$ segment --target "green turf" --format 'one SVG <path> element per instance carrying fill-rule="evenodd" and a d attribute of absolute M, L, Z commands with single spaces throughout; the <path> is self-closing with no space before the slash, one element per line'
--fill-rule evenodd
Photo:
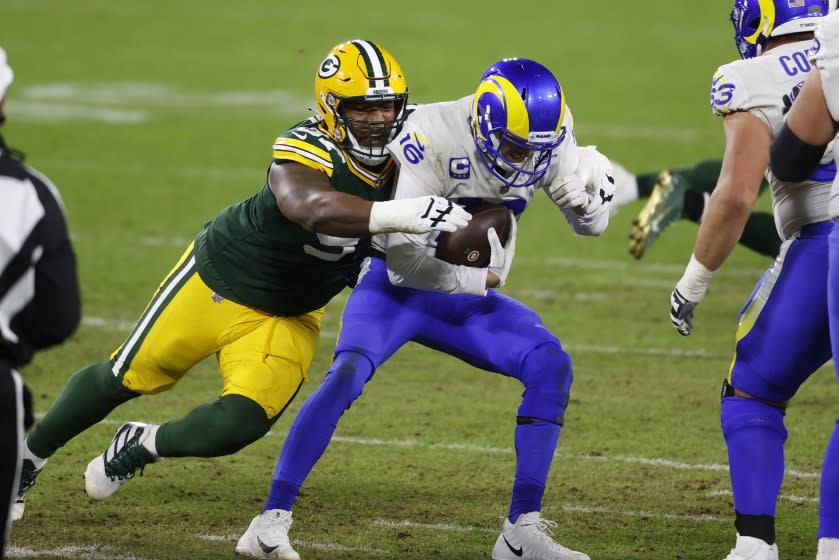
<path fill-rule="evenodd" d="M 6 48 L 17 77 L 10 92 L 4 136 L 60 187 L 67 207 L 80 266 L 86 323 L 66 345 L 42 354 L 24 371 L 40 412 L 46 410 L 73 370 L 106 356 L 122 339 L 163 276 L 201 225 L 223 207 L 261 187 L 274 136 L 309 113 L 315 68 L 332 44 L 358 36 L 377 40 L 394 53 L 407 73 L 412 100 L 426 102 L 468 95 L 485 67 L 502 56 L 532 56 L 556 71 L 573 110 L 580 144 L 592 144 L 635 171 L 651 171 L 722 156 L 722 123 L 708 111 L 708 89 L 714 69 L 736 57 L 726 2 L 545 2 L 525 4 L 439 0 L 395 4 L 186 1 L 4 0 L 0 4 L 0 45 Z M 737 312 L 768 261 L 741 248 L 734 253 L 697 312 L 695 335 L 682 339 L 668 323 L 669 294 L 690 254 L 696 226 L 678 222 L 639 263 L 627 256 L 627 236 L 640 202 L 621 210 L 602 239 L 575 238 L 542 197 L 521 221 L 516 263 L 505 291 L 535 308 L 568 348 L 575 362 L 575 383 L 544 505 L 544 515 L 559 522 L 558 539 L 599 559 L 692 560 L 724 557 L 735 540 L 724 444 L 719 429 L 718 390 L 730 360 Z M 410 344 L 381 369 L 338 428 L 337 438 L 307 481 L 296 508 L 292 539 L 305 559 L 428 558 L 488 558 L 508 502 L 513 473 L 512 434 L 521 385 Z M 345 293 L 326 314 L 323 338 L 307 385 L 269 436 L 230 458 L 169 460 L 155 465 L 106 502 L 92 502 L 83 494 L 81 474 L 87 462 L 106 445 L 121 420 L 171 420 L 217 395 L 221 380 L 212 362 L 201 364 L 169 393 L 130 402 L 56 453 L 31 493 L 26 518 L 12 530 L 12 557 L 182 559 L 233 558 L 233 544 L 263 504 L 277 455 L 295 412 L 324 375 Z M 784 558 L 814 557 L 820 458 L 835 416 L 837 397 L 832 369 L 826 366 L 804 387 L 789 409 L 788 476 L 778 508 L 778 541 Z"/>

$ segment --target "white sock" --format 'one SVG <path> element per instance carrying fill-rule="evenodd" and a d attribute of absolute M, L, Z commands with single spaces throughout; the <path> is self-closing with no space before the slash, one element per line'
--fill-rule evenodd
<path fill-rule="evenodd" d="M 615 193 L 611 207 L 611 213 L 613 214 L 620 208 L 638 199 L 639 195 L 636 175 L 629 171 L 619 163 L 612 161 L 615 183 Z"/>
<path fill-rule="evenodd" d="M 161 458 L 157 452 L 156 443 L 156 435 L 159 428 L 159 425 L 148 424 L 146 428 L 147 435 L 143 438 L 142 445 L 156 458 Z"/>
<path fill-rule="evenodd" d="M 23 460 L 28 459 L 33 462 L 36 470 L 43 468 L 43 467 L 49 459 L 39 457 L 34 454 L 30 449 L 26 441 L 23 447 Z"/>

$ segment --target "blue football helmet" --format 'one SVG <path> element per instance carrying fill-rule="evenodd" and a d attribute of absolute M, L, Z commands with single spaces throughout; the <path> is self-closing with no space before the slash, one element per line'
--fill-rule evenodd
<path fill-rule="evenodd" d="M 769 38 L 789 34 L 813 31 L 818 22 L 817 18 L 827 15 L 829 9 L 828 0 L 734 0 L 730 18 L 734 27 L 736 44 L 741 58 L 746 59 L 761 55 Z"/>
<path fill-rule="evenodd" d="M 498 178 L 508 187 L 525 187 L 538 181 L 547 171 L 551 161 L 553 152 L 564 140 L 566 131 L 562 125 L 566 109 L 566 101 L 559 82 L 546 67 L 532 60 L 520 58 L 503 59 L 492 65 L 484 74 L 474 96 L 471 118 L 473 137 L 482 161 L 494 176 Z M 508 143 L 517 154 L 527 154 L 522 158 L 506 158 L 501 147 Z"/>

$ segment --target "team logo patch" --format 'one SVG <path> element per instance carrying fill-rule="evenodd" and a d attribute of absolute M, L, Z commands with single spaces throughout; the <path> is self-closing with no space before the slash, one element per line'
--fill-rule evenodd
<path fill-rule="evenodd" d="M 470 178 L 471 172 L 471 164 L 469 158 L 463 157 L 459 157 L 457 158 L 450 158 L 449 171 L 450 177 L 456 179 L 466 179 Z"/>
<path fill-rule="evenodd" d="M 336 74 L 340 67 L 340 61 L 336 55 L 332 54 L 324 59 L 318 70 L 319 77 L 324 78 L 328 78 Z"/>
<path fill-rule="evenodd" d="M 214 292 L 213 293 L 211 297 L 212 301 L 217 304 L 221 304 L 224 300 L 224 297 Z"/>

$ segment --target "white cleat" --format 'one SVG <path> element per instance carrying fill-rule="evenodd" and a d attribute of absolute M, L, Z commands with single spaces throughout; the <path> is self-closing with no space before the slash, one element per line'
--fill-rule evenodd
<path fill-rule="evenodd" d="M 819 539 L 818 544 L 818 552 L 815 560 L 839 560 L 839 538 L 830 538 L 824 537 Z"/>
<path fill-rule="evenodd" d="M 92 499 L 103 500 L 111 496 L 128 480 L 134 477 L 135 473 L 139 468 L 141 476 L 146 465 L 157 461 L 161 458 L 152 453 L 144 444 L 149 437 L 154 437 L 159 426 L 134 422 L 129 422 L 122 425 L 117 431 L 111 443 L 103 454 L 90 461 L 84 474 L 86 492 Z"/>
<path fill-rule="evenodd" d="M 259 559 L 282 560 L 300 560 L 300 556 L 292 547 L 288 537 L 288 533 L 292 523 L 292 512 L 279 509 L 266 511 L 255 517 L 244 534 L 240 538 L 235 548 L 235 552 L 241 555 Z"/>
<path fill-rule="evenodd" d="M 761 539 L 752 537 L 738 535 L 737 536 L 735 548 L 731 550 L 729 555 L 723 560 L 778 560 L 778 551 L 777 544 L 770 545 Z"/>
<path fill-rule="evenodd" d="M 520 515 L 515 524 L 505 518 L 502 531 L 497 540 L 492 552 L 492 560 L 591 560 L 587 554 L 569 549 L 554 541 L 550 532 L 552 528 L 556 526 L 556 522 L 543 519 L 540 512 L 531 512 Z"/>

